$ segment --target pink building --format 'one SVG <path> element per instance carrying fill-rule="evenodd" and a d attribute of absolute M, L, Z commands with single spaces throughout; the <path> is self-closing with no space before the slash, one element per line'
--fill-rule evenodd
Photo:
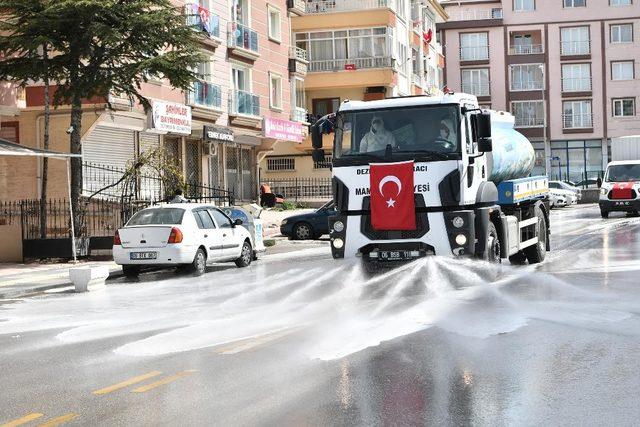
<path fill-rule="evenodd" d="M 499 110 L 509 110 L 516 118 L 516 128 L 533 142 L 537 157 L 535 173 L 548 173 L 551 178 L 576 181 L 596 177 L 602 172 L 608 160 L 611 137 L 640 134 L 640 125 L 636 116 L 636 104 L 640 94 L 640 86 L 637 82 L 635 70 L 640 54 L 640 6 L 631 0 L 556 0 L 550 1 L 520 0 L 484 1 L 475 0 L 442 1 L 451 21 L 437 25 L 446 56 L 446 84 L 451 89 L 475 94 L 482 105 Z"/>

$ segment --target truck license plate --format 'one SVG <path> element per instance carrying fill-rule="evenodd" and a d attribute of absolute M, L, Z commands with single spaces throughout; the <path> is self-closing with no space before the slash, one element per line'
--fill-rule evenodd
<path fill-rule="evenodd" d="M 378 253 L 379 259 L 385 261 L 408 260 L 413 258 L 411 251 L 379 251 Z"/>
<path fill-rule="evenodd" d="M 133 260 L 139 260 L 156 259 L 157 257 L 157 252 L 132 252 L 134 253 L 130 253 L 130 259 Z"/>

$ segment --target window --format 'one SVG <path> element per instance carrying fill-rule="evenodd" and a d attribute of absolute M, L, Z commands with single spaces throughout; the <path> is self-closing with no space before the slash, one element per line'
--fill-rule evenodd
<path fill-rule="evenodd" d="M 398 17 L 400 17 L 403 21 L 406 17 L 406 0 L 399 0 L 395 3 L 397 3 L 397 11 Z"/>
<path fill-rule="evenodd" d="M 610 0 L 609 5 L 612 6 L 623 6 L 630 5 L 632 4 L 631 0 Z"/>
<path fill-rule="evenodd" d="M 274 73 L 269 73 L 270 77 L 270 108 L 278 110 L 282 110 L 282 76 Z"/>
<path fill-rule="evenodd" d="M 580 91 L 591 91 L 591 73 L 590 64 L 562 64 L 562 88 L 563 92 Z"/>
<path fill-rule="evenodd" d="M 615 61 L 611 63 L 611 70 L 612 80 L 634 80 L 634 61 Z"/>
<path fill-rule="evenodd" d="M 281 13 L 279 9 L 269 4 L 267 5 L 268 13 L 268 29 L 269 39 L 279 42 L 281 41 Z"/>
<path fill-rule="evenodd" d="M 535 90 L 540 90 L 544 87 L 543 78 L 543 73 L 542 64 L 526 64 L 522 65 L 512 65 L 510 68 L 510 75 L 511 89 L 512 91 Z"/>
<path fill-rule="evenodd" d="M 486 60 L 489 58 L 488 33 L 468 33 L 460 35 L 460 57 L 461 61 L 467 61 Z"/>
<path fill-rule="evenodd" d="M 295 157 L 267 157 L 267 171 L 295 171 Z"/>
<path fill-rule="evenodd" d="M 337 112 L 340 104 L 340 98 L 325 98 L 323 99 L 314 99 L 312 102 L 313 111 L 313 115 L 319 118 L 323 116 L 328 114 Z"/>
<path fill-rule="evenodd" d="M 249 0 L 239 0 L 232 2 L 231 12 L 231 16 L 232 20 L 241 24 L 249 25 Z"/>
<path fill-rule="evenodd" d="M 207 210 L 215 220 L 219 228 L 232 228 L 232 225 L 230 219 L 223 213 L 216 209 L 212 208 L 208 208 Z"/>
<path fill-rule="evenodd" d="M 197 224 L 199 229 L 215 229 L 216 227 L 209 213 L 205 210 L 192 211 Z"/>
<path fill-rule="evenodd" d="M 629 43 L 633 42 L 633 29 L 632 24 L 620 24 L 618 25 L 611 25 L 610 30 L 610 43 Z"/>
<path fill-rule="evenodd" d="M 233 89 L 237 91 L 250 92 L 251 90 L 251 84 L 250 69 L 235 65 L 232 68 L 232 81 Z"/>
<path fill-rule="evenodd" d="M 584 7 L 586 6 L 586 0 L 563 0 L 564 2 L 564 6 L 565 8 Z"/>
<path fill-rule="evenodd" d="M 580 128 L 592 128 L 591 100 L 588 101 L 568 101 L 563 103 L 563 129 Z"/>
<path fill-rule="evenodd" d="M 613 117 L 628 117 L 635 116 L 635 98 L 625 98 L 621 99 L 613 99 Z"/>
<path fill-rule="evenodd" d="M 471 94 L 478 96 L 490 96 L 489 69 L 464 69 L 462 72 L 462 91 Z"/>
<path fill-rule="evenodd" d="M 306 101 L 305 92 L 304 79 L 297 77 L 292 77 L 292 91 L 291 89 L 292 102 L 291 103 L 294 108 L 292 108 L 292 120 L 300 122 L 307 122 L 306 111 Z"/>
<path fill-rule="evenodd" d="M 128 226 L 151 225 L 164 225 L 181 224 L 185 211 L 184 209 L 176 208 L 156 208 L 152 209 L 145 209 L 137 213 L 131 218 L 127 224 Z"/>
<path fill-rule="evenodd" d="M 585 55 L 590 53 L 589 27 L 585 26 L 581 27 L 575 27 L 561 28 L 561 55 Z"/>
<path fill-rule="evenodd" d="M 0 126 L 0 138 L 8 140 L 15 143 L 20 143 L 19 132 L 19 122 L 2 122 Z"/>
<path fill-rule="evenodd" d="M 514 11 L 518 12 L 523 11 L 533 11 L 535 8 L 535 1 L 533 0 L 514 0 L 513 7 L 514 7 Z"/>
<path fill-rule="evenodd" d="M 545 121 L 544 114 L 544 105 L 542 101 L 519 101 L 511 103 L 511 111 L 515 118 L 515 127 L 537 127 L 544 126 Z"/>
<path fill-rule="evenodd" d="M 325 157 L 323 162 L 314 162 L 314 169 L 318 170 L 321 169 L 328 169 L 331 167 L 332 161 L 332 156 L 328 155 L 330 156 L 325 156 Z"/>

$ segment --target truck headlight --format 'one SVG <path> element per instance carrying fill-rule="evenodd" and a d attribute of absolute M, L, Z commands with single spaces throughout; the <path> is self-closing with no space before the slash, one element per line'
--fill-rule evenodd
<path fill-rule="evenodd" d="M 459 228 L 461 228 L 464 224 L 464 220 L 462 217 L 458 216 L 457 216 L 455 217 L 454 217 L 452 222 L 453 222 L 454 227 Z"/>
<path fill-rule="evenodd" d="M 344 229 L 344 223 L 341 221 L 336 221 L 333 226 L 334 231 L 341 233 Z"/>
<path fill-rule="evenodd" d="M 466 244 L 467 240 L 466 236 L 463 234 L 457 234 L 455 238 L 456 243 L 460 246 L 464 246 Z"/>
<path fill-rule="evenodd" d="M 335 238 L 332 242 L 333 247 L 337 249 L 342 249 L 344 245 L 344 241 L 340 238 Z"/>

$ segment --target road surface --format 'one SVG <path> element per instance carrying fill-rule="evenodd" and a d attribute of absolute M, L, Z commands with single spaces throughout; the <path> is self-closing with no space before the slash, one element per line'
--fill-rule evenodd
<path fill-rule="evenodd" d="M 640 219 L 615 216 L 603 221 L 596 207 L 578 206 L 552 212 L 552 249 L 543 265 L 514 267 L 436 258 L 426 259 L 367 281 L 356 265 L 331 260 L 327 244 L 268 256 L 244 270 L 231 266 L 217 267 L 199 279 L 167 271 L 143 275 L 138 282 L 116 281 L 103 291 L 86 294 L 59 293 L 0 303 L 0 423 L 13 421 L 27 425 L 269 425 L 288 426 L 311 425 L 637 425 L 639 416 L 640 368 Z"/>

